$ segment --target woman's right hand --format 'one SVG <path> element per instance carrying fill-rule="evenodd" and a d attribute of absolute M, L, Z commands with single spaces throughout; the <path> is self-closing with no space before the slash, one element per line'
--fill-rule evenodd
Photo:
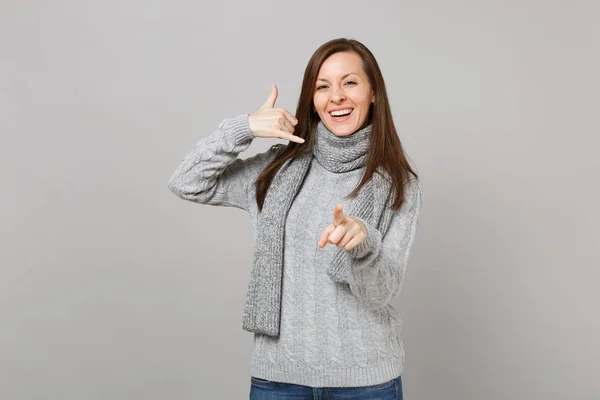
<path fill-rule="evenodd" d="M 278 93 L 276 85 L 272 85 L 272 90 L 267 100 L 260 109 L 248 116 L 249 127 L 255 137 L 274 138 L 283 139 L 300 143 L 305 143 L 304 139 L 294 135 L 293 133 L 298 121 L 291 113 L 284 109 L 280 108 L 274 108 Z"/>

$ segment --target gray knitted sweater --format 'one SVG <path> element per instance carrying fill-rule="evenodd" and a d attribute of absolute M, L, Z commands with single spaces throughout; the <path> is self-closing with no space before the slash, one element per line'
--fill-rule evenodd
<path fill-rule="evenodd" d="M 315 387 L 341 387 L 374 385 L 388 381 L 402 374 L 404 363 L 404 351 L 400 335 L 401 318 L 389 302 L 401 289 L 411 246 L 416 234 L 421 199 L 418 181 L 411 181 L 405 190 L 406 202 L 393 216 L 388 230 L 384 237 L 373 227 L 366 223 L 368 234 L 363 243 L 351 250 L 352 264 L 345 284 L 331 281 L 325 271 L 336 247 L 330 244 L 321 249 L 317 245 L 322 231 L 332 222 L 334 206 L 340 202 L 347 211 L 353 199 L 343 198 L 356 187 L 364 172 L 364 166 L 342 173 L 330 172 L 313 157 L 309 171 L 288 213 L 285 228 L 280 337 L 255 334 L 251 366 L 252 377 Z M 215 132 L 199 141 L 174 172 L 169 183 L 169 189 L 181 198 L 203 204 L 236 207 L 246 210 L 252 218 L 255 238 L 258 212 L 253 184 L 262 170 L 276 156 L 273 148 L 244 160 L 237 156 L 249 147 L 254 137 L 248 126 L 248 114 L 223 120 Z"/>

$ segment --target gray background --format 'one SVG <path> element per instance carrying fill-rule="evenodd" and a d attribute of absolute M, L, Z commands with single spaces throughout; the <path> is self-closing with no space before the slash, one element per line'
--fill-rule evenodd
<path fill-rule="evenodd" d="M 598 1 L 387 1 L 219 2 L 139 0 L 85 2 L 72 0 L 40 1 L 3 0 L 0 4 L 0 219 L 0 399 L 247 399 L 252 335 L 240 328 L 252 253 L 251 221 L 242 210 L 197 205 L 179 200 L 166 189 L 169 176 L 196 141 L 214 131 L 223 118 L 257 110 L 267 98 L 272 82 L 280 87 L 277 105 L 294 112 L 304 67 L 316 47 L 335 37 L 354 37 L 368 46 L 379 60 L 388 87 L 393 115 L 406 150 L 420 172 L 423 192 L 422 215 L 402 294 L 393 303 L 404 318 L 403 334 L 407 363 L 403 378 L 406 399 L 599 399 L 598 369 L 600 356 L 599 279 L 598 96 L 600 71 Z M 275 140 L 257 139 L 242 158 L 267 149 Z"/>

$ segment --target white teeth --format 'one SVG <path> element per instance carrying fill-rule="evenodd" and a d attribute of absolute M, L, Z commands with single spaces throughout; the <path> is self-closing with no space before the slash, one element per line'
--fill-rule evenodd
<path fill-rule="evenodd" d="M 329 113 L 331 114 L 329 115 L 334 116 L 343 116 L 351 113 L 352 111 L 352 109 L 346 109 L 344 110 L 333 111 Z"/>

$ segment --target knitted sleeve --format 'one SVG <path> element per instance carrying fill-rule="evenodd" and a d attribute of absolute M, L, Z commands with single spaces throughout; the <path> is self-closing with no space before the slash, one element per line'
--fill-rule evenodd
<path fill-rule="evenodd" d="M 411 248 L 417 232 L 418 221 L 421 203 L 421 191 L 418 181 L 412 181 L 408 186 L 406 200 L 401 209 L 395 212 L 392 217 L 387 231 L 383 238 L 379 231 L 369 224 L 365 222 L 368 231 L 367 238 L 359 245 L 349 251 L 349 266 L 346 276 L 352 293 L 371 309 L 377 309 L 385 307 L 401 290 Z"/>
<path fill-rule="evenodd" d="M 236 207 L 248 211 L 252 200 L 255 180 L 262 171 L 275 156 L 277 145 L 266 151 L 246 159 L 238 159 L 238 154 L 247 149 L 255 138 L 248 125 L 248 114 L 243 114 L 236 117 L 223 120 L 212 134 L 200 140 L 191 151 L 183 159 L 170 178 L 168 188 L 176 195 L 185 200 L 208 205 Z"/>

